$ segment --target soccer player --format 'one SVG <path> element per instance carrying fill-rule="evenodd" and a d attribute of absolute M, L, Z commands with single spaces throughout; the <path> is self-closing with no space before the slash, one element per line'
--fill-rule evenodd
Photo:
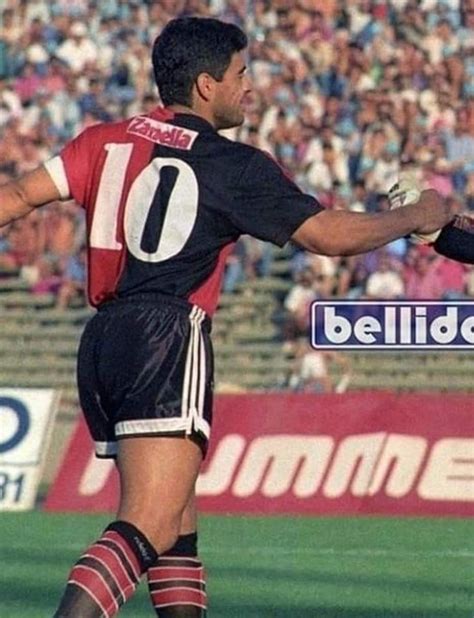
<path fill-rule="evenodd" d="M 154 44 L 152 54 L 155 79 L 164 105 L 145 115 L 88 128 L 45 165 L 0 189 L 0 225 L 5 224 L 52 200 L 73 198 L 85 208 L 88 240 L 88 293 L 91 304 L 99 309 L 84 330 L 78 354 L 78 381 L 80 400 L 99 457 L 115 457 L 120 477 L 120 501 L 116 518 L 75 563 L 55 616 L 75 618 L 112 617 L 133 593 L 142 575 L 147 574 L 153 604 L 159 617 L 201 617 L 206 607 L 203 569 L 198 558 L 194 488 L 211 429 L 213 373 L 210 320 L 216 305 L 226 255 L 242 233 L 283 246 L 290 239 L 312 252 L 329 255 L 349 255 L 368 251 L 412 232 L 429 233 L 451 221 L 449 210 L 435 191 L 423 192 L 418 203 L 395 212 L 368 214 L 324 210 L 313 197 L 303 194 L 268 156 L 253 147 L 229 141 L 217 132 L 243 123 L 246 102 L 251 90 L 244 59 L 247 37 L 238 27 L 212 19 L 180 18 L 169 22 Z"/>

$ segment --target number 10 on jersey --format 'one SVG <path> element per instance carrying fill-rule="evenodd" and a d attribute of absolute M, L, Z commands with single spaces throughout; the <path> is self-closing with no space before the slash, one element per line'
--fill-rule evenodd
<path fill-rule="evenodd" d="M 180 253 L 190 236 L 197 218 L 199 195 L 197 178 L 189 164 L 177 158 L 155 157 L 147 166 L 143 168 L 132 182 L 127 195 L 123 196 L 127 172 L 133 152 L 134 145 L 130 143 L 110 143 L 105 146 L 107 154 L 100 180 L 93 216 L 90 239 L 91 248 L 121 251 L 123 247 L 119 237 L 119 230 L 123 229 L 123 234 L 127 248 L 133 256 L 142 261 L 156 263 L 165 261 Z M 165 216 L 157 241 L 157 249 L 153 252 L 143 251 L 142 244 L 145 228 L 151 209 L 154 205 L 165 210 Z M 171 167 L 177 171 L 176 181 L 166 204 L 155 204 L 155 197 L 160 184 L 161 172 L 166 167 Z M 123 220 L 120 220 L 120 203 L 125 199 Z"/>

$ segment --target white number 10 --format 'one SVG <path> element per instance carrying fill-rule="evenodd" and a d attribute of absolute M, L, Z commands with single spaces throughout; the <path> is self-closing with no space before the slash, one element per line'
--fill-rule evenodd
<path fill-rule="evenodd" d="M 124 223 L 125 240 L 128 250 L 139 260 L 155 263 L 164 261 L 178 254 L 183 248 L 190 236 L 197 218 L 198 204 L 198 185 L 196 177 L 191 167 L 180 159 L 156 157 L 137 175 L 130 188 L 125 206 Z M 127 168 L 132 154 L 133 144 L 120 144 L 110 143 L 105 146 L 107 154 L 100 180 L 93 217 L 90 240 L 91 248 L 118 250 L 122 249 L 122 243 L 117 240 L 117 231 L 119 223 L 119 208 L 123 190 Z M 165 167 L 174 167 L 178 172 L 174 186 L 170 196 L 156 252 L 151 253 L 144 251 L 141 247 L 145 226 L 160 180 L 161 170 Z"/>

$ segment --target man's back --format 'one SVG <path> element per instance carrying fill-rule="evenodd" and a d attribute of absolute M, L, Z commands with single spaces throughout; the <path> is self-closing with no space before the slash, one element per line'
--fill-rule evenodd
<path fill-rule="evenodd" d="M 150 116 L 138 116 L 124 122 L 92 126 L 68 145 L 61 154 L 68 192 L 86 209 L 90 250 L 89 261 L 89 294 L 92 304 L 97 305 L 112 297 L 154 292 L 184 298 L 212 313 L 216 305 L 226 257 L 233 243 L 241 233 L 248 233 L 282 245 L 302 221 L 319 209 L 315 200 L 302 194 L 270 158 L 254 148 L 229 141 L 218 134 L 206 120 L 191 114 L 175 114 L 158 107 Z M 300 210 L 294 199 L 299 199 L 303 205 Z M 58 174 L 50 167 L 53 176 Z"/>

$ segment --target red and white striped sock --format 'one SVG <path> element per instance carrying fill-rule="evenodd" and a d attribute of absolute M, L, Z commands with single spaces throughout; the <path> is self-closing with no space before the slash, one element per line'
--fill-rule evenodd
<path fill-rule="evenodd" d="M 158 561 L 157 565 L 148 569 L 147 576 L 150 596 L 157 615 L 161 618 L 200 618 L 206 614 L 207 602 L 205 572 L 201 562 L 197 557 L 178 555 L 169 556 L 164 554 Z"/>
<path fill-rule="evenodd" d="M 132 524 L 120 521 L 112 524 L 105 530 L 101 538 L 86 550 L 71 571 L 66 588 L 54 618 L 110 618 L 116 615 L 120 607 L 133 595 L 141 576 L 157 559 L 157 554 L 145 536 Z"/>

